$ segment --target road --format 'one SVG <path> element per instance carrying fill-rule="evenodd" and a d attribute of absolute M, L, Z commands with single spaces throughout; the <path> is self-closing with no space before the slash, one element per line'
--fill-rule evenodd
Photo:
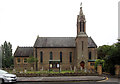
<path fill-rule="evenodd" d="M 17 82 L 13 84 L 120 84 L 120 78 L 108 78 L 107 80 L 99 81 L 88 81 L 74 82 Z M 1 84 L 1 80 L 0 82 Z"/>
<path fill-rule="evenodd" d="M 120 78 L 108 78 L 107 80 L 99 81 L 88 81 L 74 82 L 18 82 L 14 84 L 120 84 Z"/>
<path fill-rule="evenodd" d="M 87 82 L 18 82 L 13 84 L 120 84 L 120 83 L 114 82 L 89 82 L 85 81 Z"/>

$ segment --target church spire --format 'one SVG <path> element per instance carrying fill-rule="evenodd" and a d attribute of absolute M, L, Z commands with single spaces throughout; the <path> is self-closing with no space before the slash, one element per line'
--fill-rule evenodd
<path fill-rule="evenodd" d="M 81 1 L 80 7 L 80 11 L 79 16 L 82 16 L 83 14 L 82 7 L 82 3 Z"/>
<path fill-rule="evenodd" d="M 82 21 L 86 22 L 85 21 L 85 15 L 83 13 L 82 7 L 82 3 L 81 1 L 80 7 L 79 18 L 79 22 Z"/>
<path fill-rule="evenodd" d="M 80 5 L 80 10 L 79 14 L 77 18 L 77 35 L 80 35 L 84 33 L 85 35 L 86 31 L 86 22 L 85 15 L 83 13 L 82 6 L 82 2 Z"/>

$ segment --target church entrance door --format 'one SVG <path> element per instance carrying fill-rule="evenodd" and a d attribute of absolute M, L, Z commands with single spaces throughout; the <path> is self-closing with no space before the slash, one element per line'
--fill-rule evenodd
<path fill-rule="evenodd" d="M 83 60 L 80 64 L 81 68 L 84 69 L 85 63 Z"/>

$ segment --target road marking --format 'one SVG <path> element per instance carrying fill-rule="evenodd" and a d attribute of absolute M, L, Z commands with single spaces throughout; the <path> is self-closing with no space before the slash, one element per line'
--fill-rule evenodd
<path fill-rule="evenodd" d="M 105 80 L 97 81 L 98 82 L 103 82 L 108 80 L 108 77 L 106 77 Z"/>

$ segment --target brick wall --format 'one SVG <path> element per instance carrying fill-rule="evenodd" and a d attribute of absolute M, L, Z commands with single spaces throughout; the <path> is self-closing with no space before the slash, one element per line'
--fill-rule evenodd
<path fill-rule="evenodd" d="M 26 70 L 24 69 L 29 70 L 31 70 L 31 66 L 32 68 L 31 64 L 30 64 L 26 62 L 24 62 L 24 59 L 27 59 L 29 57 L 14 57 L 14 66 L 15 70 L 21 71 L 22 70 Z M 18 59 L 20 59 L 20 62 L 18 62 Z"/>
<path fill-rule="evenodd" d="M 38 70 L 49 70 L 49 64 L 50 56 L 50 52 L 52 52 L 53 56 L 53 60 L 60 60 L 60 52 L 62 52 L 62 62 L 60 64 L 61 70 L 70 70 L 71 68 L 72 67 L 73 67 L 74 58 L 75 54 L 75 48 L 37 48 L 37 52 L 38 66 Z M 41 57 L 40 59 L 40 54 L 41 50 L 43 53 L 43 60 L 42 64 L 40 61 Z M 70 63 L 70 59 L 69 61 L 70 57 L 69 59 L 70 53 L 71 51 L 72 53 L 72 63 Z M 35 49 L 34 50 L 35 52 Z M 35 56 L 35 53 L 34 54 Z"/>
<path fill-rule="evenodd" d="M 120 76 L 120 65 L 115 65 L 115 74 L 116 76 Z"/>

